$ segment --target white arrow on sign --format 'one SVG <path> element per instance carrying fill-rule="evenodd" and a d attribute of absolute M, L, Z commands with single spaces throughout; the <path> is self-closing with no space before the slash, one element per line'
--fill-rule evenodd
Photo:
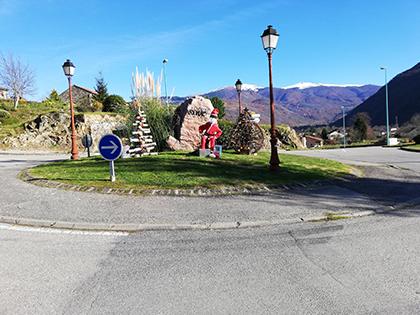
<path fill-rule="evenodd" d="M 109 146 L 103 146 L 102 149 L 108 150 L 112 149 L 111 154 L 114 154 L 117 149 L 118 149 L 118 145 L 114 142 L 111 139 L 110 143 L 113 145 Z"/>

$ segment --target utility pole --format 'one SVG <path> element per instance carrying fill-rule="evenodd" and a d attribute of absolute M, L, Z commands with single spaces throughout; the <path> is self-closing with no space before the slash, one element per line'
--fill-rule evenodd
<path fill-rule="evenodd" d="M 386 121 L 387 139 L 387 146 L 391 145 L 390 144 L 390 137 L 389 118 L 389 109 L 388 90 L 388 86 L 387 73 L 387 69 L 386 67 L 382 67 L 379 69 L 384 70 L 385 78 L 385 83 L 386 109 Z"/>
<path fill-rule="evenodd" d="M 170 104 L 169 103 L 167 88 L 167 81 L 166 66 L 167 62 L 168 64 L 168 59 L 164 59 L 163 62 L 163 69 L 164 77 L 165 93 L 166 101 L 166 105 Z"/>
<path fill-rule="evenodd" d="M 344 106 L 341 106 L 342 110 L 343 127 L 343 133 L 344 137 L 343 140 L 344 150 L 346 147 L 346 132 L 345 117 L 345 113 Z"/>

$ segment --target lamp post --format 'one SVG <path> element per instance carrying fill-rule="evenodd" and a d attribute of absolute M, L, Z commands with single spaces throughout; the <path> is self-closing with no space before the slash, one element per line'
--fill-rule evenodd
<path fill-rule="evenodd" d="M 271 25 L 262 33 L 261 37 L 264 50 L 267 52 L 269 68 L 269 84 L 270 96 L 271 130 L 271 149 L 270 166 L 270 170 L 275 171 L 279 169 L 280 160 L 279 160 L 277 148 L 277 139 L 275 130 L 274 101 L 273 91 L 272 74 L 272 52 L 276 49 L 278 41 L 279 35 L 275 29 Z"/>
<path fill-rule="evenodd" d="M 165 87 L 165 91 L 166 105 L 168 105 L 168 99 L 167 87 L 167 83 L 166 66 L 167 62 L 168 64 L 168 59 L 164 59 L 163 62 L 164 81 Z"/>
<path fill-rule="evenodd" d="M 380 67 L 381 70 L 384 70 L 385 80 L 385 85 L 386 103 L 386 119 L 387 137 L 387 146 L 391 145 L 390 144 L 390 138 L 389 119 L 389 113 L 388 94 L 388 87 L 387 72 L 387 68 L 385 67 Z"/>
<path fill-rule="evenodd" d="M 75 126 L 74 112 L 74 108 L 72 96 L 72 88 L 71 79 L 74 74 L 75 68 L 75 67 L 72 62 L 68 59 L 67 59 L 62 66 L 64 73 L 67 77 L 68 78 L 69 90 L 70 111 L 71 119 L 71 141 L 72 145 L 71 152 L 71 159 L 73 160 L 77 160 L 78 158 L 78 151 Z"/>
<path fill-rule="evenodd" d="M 344 140 L 343 138 L 344 150 L 346 147 L 346 132 L 345 119 L 345 115 L 344 106 L 341 106 L 342 112 L 343 126 L 343 130 Z"/>
<path fill-rule="evenodd" d="M 235 84 L 236 90 L 238 95 L 239 109 L 239 116 L 242 112 L 241 99 L 240 97 L 242 85 L 242 82 L 238 79 Z"/>

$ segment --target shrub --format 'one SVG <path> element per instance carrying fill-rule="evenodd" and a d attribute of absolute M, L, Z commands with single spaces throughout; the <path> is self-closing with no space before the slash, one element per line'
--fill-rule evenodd
<path fill-rule="evenodd" d="M 58 93 L 54 88 L 50 93 L 47 99 L 46 100 L 53 102 L 59 102 L 61 101 Z"/>
<path fill-rule="evenodd" d="M 0 122 L 2 122 L 7 119 L 11 117 L 11 115 L 7 110 L 1 109 L 0 110 Z"/>
<path fill-rule="evenodd" d="M 122 97 L 118 95 L 108 95 L 110 96 L 106 97 L 103 103 L 103 112 L 104 112 L 127 113 L 129 109 L 128 105 Z"/>
<path fill-rule="evenodd" d="M 94 100 L 93 99 L 92 106 L 93 110 L 96 111 L 103 111 L 103 105 L 100 101 Z"/>
<path fill-rule="evenodd" d="M 416 144 L 420 144 L 420 134 L 416 136 L 413 138 L 413 140 Z"/>
<path fill-rule="evenodd" d="M 9 111 L 13 110 L 13 102 L 8 100 L 5 100 L 0 103 L 0 109 L 5 109 L 3 110 Z"/>
<path fill-rule="evenodd" d="M 222 131 L 223 133 L 219 139 L 217 139 L 217 143 L 223 146 L 223 150 L 230 149 L 230 135 L 232 130 L 235 125 L 232 121 L 226 120 L 224 119 L 220 119 L 218 122 L 219 127 Z"/>

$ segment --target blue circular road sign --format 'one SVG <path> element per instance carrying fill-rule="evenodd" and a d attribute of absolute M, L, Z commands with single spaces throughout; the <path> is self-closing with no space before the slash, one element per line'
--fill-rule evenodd
<path fill-rule="evenodd" d="M 115 135 L 111 134 L 106 134 L 108 135 L 105 135 L 100 139 L 98 147 L 99 147 L 99 151 L 103 158 L 110 161 L 113 161 L 117 159 L 121 156 L 123 149 L 122 143 L 120 139 L 120 138 Z"/>

